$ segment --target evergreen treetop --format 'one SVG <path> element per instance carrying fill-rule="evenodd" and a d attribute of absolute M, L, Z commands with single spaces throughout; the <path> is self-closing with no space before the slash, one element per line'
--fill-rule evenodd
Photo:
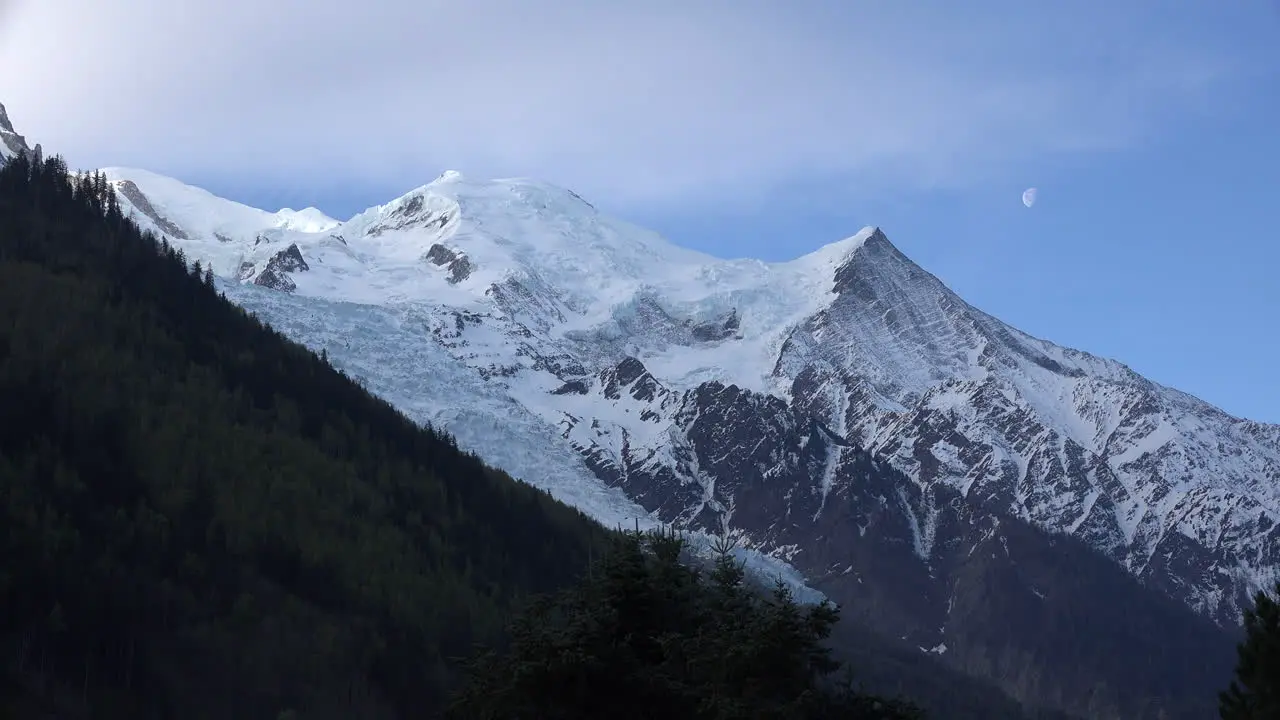
<path fill-rule="evenodd" d="M 1280 582 L 1276 582 L 1273 597 L 1263 590 L 1255 595 L 1254 607 L 1245 611 L 1244 618 L 1245 638 L 1238 647 L 1235 678 L 1227 689 L 1219 695 L 1219 709 L 1221 720 L 1275 720 L 1280 717 Z"/>

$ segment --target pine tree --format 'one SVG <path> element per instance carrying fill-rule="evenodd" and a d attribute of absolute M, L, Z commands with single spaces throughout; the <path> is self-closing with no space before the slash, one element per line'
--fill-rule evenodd
<path fill-rule="evenodd" d="M 104 178 L 105 208 L 106 214 L 111 217 L 116 217 L 122 215 L 116 194 L 105 182 Z"/>
<path fill-rule="evenodd" d="M 1222 720 L 1273 720 L 1280 717 L 1280 582 L 1276 582 L 1274 599 L 1262 590 L 1256 594 L 1254 608 L 1245 610 L 1244 622 L 1247 637 L 1238 647 L 1236 675 L 1229 688 L 1219 696 L 1219 709 Z"/>
<path fill-rule="evenodd" d="M 472 661 L 468 681 L 450 709 L 450 718 L 473 720 L 525 717 L 580 719 L 607 717 L 612 719 L 685 718 L 692 720 L 803 720 L 833 718 L 890 720 L 921 717 L 913 707 L 856 693 L 849 684 L 832 683 L 828 677 L 839 667 L 823 644 L 839 615 L 834 606 L 801 607 L 782 584 L 768 598 L 748 587 L 742 567 L 723 548 L 709 577 L 685 564 L 685 541 L 673 533 L 625 533 L 577 588 L 535 603 L 512 624 L 510 650 L 503 655 L 485 651 Z"/>

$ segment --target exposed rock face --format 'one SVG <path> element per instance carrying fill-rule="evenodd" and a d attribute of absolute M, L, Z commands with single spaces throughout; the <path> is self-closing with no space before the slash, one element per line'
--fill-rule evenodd
<path fill-rule="evenodd" d="M 659 442 L 637 442 L 640 430 L 583 418 L 566 418 L 562 428 L 596 473 L 666 521 L 684 527 L 743 533 L 753 543 L 783 556 L 844 607 L 846 615 L 912 647 L 937 654 L 942 662 L 964 672 L 1000 679 L 996 684 L 1023 702 L 1087 716 L 1147 717 L 1138 705 L 1127 704 L 1132 689 L 1114 689 L 1087 701 L 1097 677 L 1126 678 L 1152 696 L 1183 698 L 1163 706 L 1177 717 L 1197 717 L 1212 712 L 1213 689 L 1230 673 L 1231 638 L 1177 602 L 1158 597 L 1088 544 L 1089 537 L 1046 534 L 1009 514 L 1008 498 L 997 493 L 969 497 L 945 482 L 918 483 L 808 412 L 812 392 L 788 401 L 712 381 L 685 392 L 669 391 L 634 357 L 600 374 L 597 393 L 645 422 L 666 427 Z M 967 445 L 954 426 L 920 417 L 912 446 Z M 1124 668 L 1123 656 L 1157 653 L 1170 644 L 1186 648 L 1187 655 L 1151 674 Z M 1061 651 L 1090 655 L 1081 665 L 1108 668 L 1106 673 L 1057 666 L 1049 657 Z M 1106 643 L 1081 642 L 1077 632 L 1084 627 L 1110 638 Z M 1062 694 L 1060 701 L 1047 703 L 1030 684 Z M 1099 601 L 1110 606 L 1100 617 L 1092 606 Z M 938 469 L 922 451 L 921 457 L 937 478 Z M 566 387 L 556 392 L 580 392 L 587 386 Z"/>
<path fill-rule="evenodd" d="M 0 103 L 0 165 L 15 156 L 31 153 L 24 137 L 16 132 L 3 105 Z"/>
<path fill-rule="evenodd" d="M 942 485 L 958 490 L 972 506 L 1003 511 L 1048 531 L 1077 537 L 1116 561 L 1143 581 L 1228 626 L 1235 625 L 1257 579 L 1243 580 L 1240 563 L 1280 568 L 1280 532 L 1275 525 L 1280 474 L 1280 446 L 1250 432 L 1252 426 L 1183 394 L 1154 385 L 1122 365 L 1031 338 L 970 307 L 876 233 L 835 275 L 836 301 L 789 334 L 775 371 L 790 380 L 793 402 L 912 477 L 924 488 Z M 1218 439 L 1204 442 L 1208 427 Z"/>
<path fill-rule="evenodd" d="M 451 220 L 450 212 L 441 208 L 429 207 L 424 196 L 417 194 L 405 199 L 378 222 L 366 230 L 367 236 L 376 237 L 387 232 L 401 230 L 408 228 L 443 229 Z"/>
<path fill-rule="evenodd" d="M 735 336 L 740 326 L 740 319 L 736 310 L 724 319 L 712 322 L 705 322 L 692 325 L 691 331 L 695 340 L 706 342 L 711 342 L 728 339 Z"/>
<path fill-rule="evenodd" d="M 189 236 L 184 229 L 159 213 L 153 206 L 148 198 L 134 182 L 126 180 L 114 183 L 116 188 L 135 208 L 149 219 L 166 235 L 173 239 L 180 240 L 190 240 Z"/>
<path fill-rule="evenodd" d="M 449 271 L 448 281 L 452 284 L 456 284 L 468 278 L 474 269 L 473 265 L 466 255 L 437 243 L 431 246 L 425 256 L 426 260 L 437 266 L 446 267 Z"/>
<path fill-rule="evenodd" d="M 296 283 L 289 277 L 291 273 L 306 271 L 310 269 L 296 244 L 291 244 L 288 248 L 279 252 L 270 259 L 264 269 L 253 282 L 257 285 L 285 292 L 292 292 L 296 290 Z"/>

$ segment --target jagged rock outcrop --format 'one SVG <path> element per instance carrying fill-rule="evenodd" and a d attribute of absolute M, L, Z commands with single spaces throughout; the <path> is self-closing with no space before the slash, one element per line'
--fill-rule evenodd
<path fill-rule="evenodd" d="M 128 200 L 133 206 L 155 224 L 164 235 L 176 240 L 189 240 L 190 236 L 183 228 L 161 214 L 152 204 L 148 198 L 133 181 L 126 180 L 113 183 L 116 190 Z"/>
<path fill-rule="evenodd" d="M 16 132 L 4 106 L 0 103 L 0 164 L 17 155 L 32 153 L 32 151 L 28 146 L 24 137 Z"/>
<path fill-rule="evenodd" d="M 431 246 L 425 256 L 426 260 L 435 265 L 445 267 L 449 272 L 448 280 L 452 285 L 464 280 L 470 276 L 474 268 L 468 257 L 464 254 L 437 243 Z"/>
<path fill-rule="evenodd" d="M 310 269 L 296 244 L 292 244 L 287 248 L 277 253 L 268 261 L 265 268 L 254 280 L 254 284 L 283 292 L 292 292 L 296 290 L 296 284 L 290 277 L 291 273 L 306 271 Z"/>

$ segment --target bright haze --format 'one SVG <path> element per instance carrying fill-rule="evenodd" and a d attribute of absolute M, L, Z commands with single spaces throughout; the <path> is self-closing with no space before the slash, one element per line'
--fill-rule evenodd
<path fill-rule="evenodd" d="M 1131 2 L 914 2 L 614 1 L 248 0 L 0 0 L 0 98 L 20 132 L 65 156 L 73 167 L 132 166 L 154 170 L 264 209 L 314 205 L 339 218 L 388 200 L 452 168 L 474 177 L 531 176 L 569 187 L 612 214 L 658 229 L 677 243 L 722 256 L 795 257 L 875 223 L 900 247 L 977 306 L 1033 334 L 1123 361 L 1158 381 L 1187 390 L 1242 416 L 1280 423 L 1280 387 L 1274 359 L 1280 351 L 1280 240 L 1273 225 L 1280 164 L 1280 8 L 1273 0 L 1135 0 Z M 1018 202 L 1027 187 L 1040 188 L 1033 211 Z"/>

